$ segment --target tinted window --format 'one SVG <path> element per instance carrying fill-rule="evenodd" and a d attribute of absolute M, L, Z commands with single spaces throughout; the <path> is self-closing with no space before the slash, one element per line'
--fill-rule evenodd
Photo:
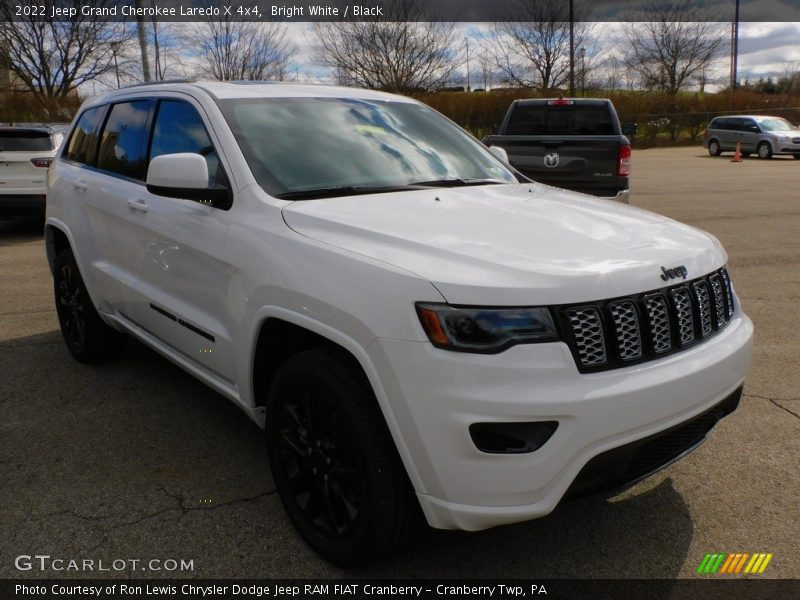
<path fill-rule="evenodd" d="M 105 111 L 105 107 L 97 107 L 85 111 L 80 118 L 71 136 L 67 150 L 65 155 L 67 159 L 84 164 L 93 164 L 95 158 L 97 147 L 97 134 Z"/>
<path fill-rule="evenodd" d="M 26 152 L 49 151 L 53 149 L 53 143 L 50 134 L 46 132 L 32 131 L 23 131 L 5 130 L 0 132 L 0 151 L 19 151 Z"/>
<path fill-rule="evenodd" d="M 519 105 L 512 111 L 506 133 L 510 135 L 611 135 L 615 133 L 610 111 L 608 105 L 575 105 L 557 106 L 541 104 Z"/>
<path fill-rule="evenodd" d="M 224 178 L 221 174 L 218 156 L 200 116 L 190 104 L 178 101 L 161 101 L 156 118 L 150 153 L 150 160 L 158 156 L 166 154 L 191 152 L 203 155 L 207 161 L 209 176 L 209 188 L 218 182 L 224 184 Z"/>
<path fill-rule="evenodd" d="M 726 130 L 742 131 L 742 120 L 734 118 L 727 119 L 727 123 Z"/>
<path fill-rule="evenodd" d="M 98 168 L 135 179 L 142 179 L 145 160 L 145 131 L 150 105 L 149 101 L 132 101 L 113 105 L 102 134 L 97 163 Z"/>
<path fill-rule="evenodd" d="M 712 129 L 725 129 L 726 127 L 726 119 L 718 118 L 715 119 L 711 121 L 709 128 Z"/>
<path fill-rule="evenodd" d="M 742 128 L 744 131 L 755 132 L 760 131 L 755 121 L 751 119 L 746 119 L 742 121 Z"/>

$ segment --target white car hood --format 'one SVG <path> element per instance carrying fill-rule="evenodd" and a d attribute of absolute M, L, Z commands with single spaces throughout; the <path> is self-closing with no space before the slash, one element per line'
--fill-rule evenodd
<path fill-rule="evenodd" d="M 512 184 L 410 191 L 293 202 L 282 210 L 286 224 L 294 231 L 319 241 L 371 257 L 412 272 L 430 281 L 451 304 L 513 305 L 562 304 L 611 298 L 665 287 L 681 280 L 662 280 L 662 267 L 686 266 L 689 280 L 723 266 L 727 256 L 717 240 L 705 232 L 647 211 L 538 184 Z"/>

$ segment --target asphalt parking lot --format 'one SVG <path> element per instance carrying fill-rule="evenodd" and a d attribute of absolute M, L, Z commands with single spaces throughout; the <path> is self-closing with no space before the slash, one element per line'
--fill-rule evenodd
<path fill-rule="evenodd" d="M 712 158 L 697 147 L 633 152 L 633 203 L 707 230 L 719 237 L 729 252 L 733 282 L 756 329 L 755 359 L 740 409 L 720 424 L 701 448 L 680 462 L 611 500 L 592 498 L 566 505 L 546 519 L 473 534 L 434 531 L 406 553 L 357 572 L 342 571 L 318 559 L 295 534 L 274 492 L 260 432 L 237 408 L 158 355 L 134 342 L 119 361 L 100 367 L 82 366 L 70 358 L 58 331 L 40 224 L 30 220 L 0 221 L 0 577 L 98 576 L 267 577 L 585 577 L 692 577 L 706 552 L 769 552 L 775 555 L 763 577 L 800 578 L 800 266 L 800 161 L 783 158 L 730 163 L 730 157 Z M 45 554 L 66 559 L 193 560 L 194 570 L 181 572 L 125 570 L 119 573 L 94 573 L 18 571 L 15 556 Z"/>

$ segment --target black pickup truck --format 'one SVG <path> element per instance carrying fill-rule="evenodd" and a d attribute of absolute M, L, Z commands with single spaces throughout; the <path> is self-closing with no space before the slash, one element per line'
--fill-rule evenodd
<path fill-rule="evenodd" d="M 512 103 L 496 135 L 486 136 L 482 141 L 489 147 L 495 146 L 504 149 L 511 165 L 530 178 L 546 184 L 594 195 L 628 202 L 631 148 L 627 135 L 635 134 L 636 125 L 621 126 L 615 109 L 611 101 L 606 99 L 518 99 Z"/>

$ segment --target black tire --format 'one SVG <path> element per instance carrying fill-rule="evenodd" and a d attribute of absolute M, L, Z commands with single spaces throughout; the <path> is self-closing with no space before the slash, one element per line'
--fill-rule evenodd
<path fill-rule="evenodd" d="M 55 260 L 54 279 L 54 291 L 57 315 L 63 336 L 68 349 L 75 359 L 83 363 L 101 363 L 111 359 L 117 355 L 124 342 L 124 335 L 113 329 L 103 322 L 92 303 L 72 252 L 68 248 L 59 253 Z"/>
<path fill-rule="evenodd" d="M 718 140 L 713 139 L 708 142 L 708 151 L 711 156 L 720 156 L 722 152 L 721 147 Z"/>
<path fill-rule="evenodd" d="M 796 154 L 793 154 L 793 158 L 799 160 L 800 160 L 800 153 Z"/>
<path fill-rule="evenodd" d="M 303 539 L 319 554 L 331 563 L 343 566 L 362 564 L 403 547 L 421 529 L 421 510 L 369 385 L 347 362 L 334 353 L 321 349 L 302 352 L 288 359 L 279 369 L 272 382 L 266 404 L 266 436 L 269 460 L 277 490 L 290 519 Z"/>
<path fill-rule="evenodd" d="M 768 159 L 772 158 L 773 153 L 771 145 L 767 142 L 762 142 L 757 145 L 757 150 L 759 158 L 764 159 Z"/>

